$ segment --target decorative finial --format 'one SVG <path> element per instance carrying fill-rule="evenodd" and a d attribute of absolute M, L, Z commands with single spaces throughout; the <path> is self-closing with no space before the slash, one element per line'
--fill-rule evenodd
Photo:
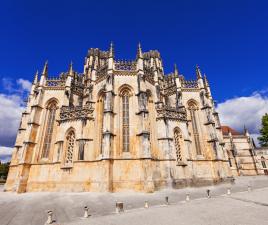
<path fill-rule="evenodd" d="M 42 74 L 43 76 L 47 76 L 48 72 L 48 60 L 46 60 L 43 70 Z"/>
<path fill-rule="evenodd" d="M 37 84 L 38 80 L 38 71 L 37 69 L 34 79 L 33 84 Z"/>
<path fill-rule="evenodd" d="M 179 74 L 178 71 L 176 63 L 174 65 L 174 73 L 177 78 Z"/>
<path fill-rule="evenodd" d="M 112 41 L 111 40 L 109 52 L 109 57 L 113 57 L 114 55 L 114 46 Z"/>
<path fill-rule="evenodd" d="M 206 86 L 210 86 L 209 85 L 206 74 L 204 72 L 204 83 Z"/>
<path fill-rule="evenodd" d="M 138 44 L 137 54 L 137 58 L 143 58 L 141 46 L 140 41 Z"/>
<path fill-rule="evenodd" d="M 248 128 L 247 130 L 245 123 L 244 126 L 244 133 L 247 134 L 248 132 Z"/>
<path fill-rule="evenodd" d="M 231 136 L 232 136 L 232 133 L 229 127 L 228 128 L 228 135 Z"/>
<path fill-rule="evenodd" d="M 198 65 L 196 65 L 196 71 L 197 79 L 201 79 L 202 77 L 200 69 Z"/>
<path fill-rule="evenodd" d="M 74 73 L 73 68 L 73 63 L 72 60 L 69 66 L 69 75 L 73 76 Z"/>

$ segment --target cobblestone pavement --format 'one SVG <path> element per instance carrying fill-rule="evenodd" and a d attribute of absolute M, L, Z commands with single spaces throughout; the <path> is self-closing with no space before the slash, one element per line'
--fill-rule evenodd
<path fill-rule="evenodd" d="M 245 225 L 250 224 L 259 225 L 268 224 L 268 176 L 257 176 L 255 177 L 241 177 L 237 178 L 235 184 L 224 184 L 213 186 L 198 188 L 188 188 L 176 190 L 169 189 L 160 191 L 150 194 L 129 192 L 119 193 L 49 193 L 45 192 L 41 193 L 29 193 L 21 194 L 9 193 L 0 191 L 0 225 L 43 225 L 47 218 L 46 211 L 49 209 L 53 211 L 53 219 L 55 219 L 57 224 L 64 225 L 103 225 L 137 224 L 148 225 L 170 225 L 191 224 L 206 225 L 210 224 L 239 225 Z M 115 214 L 115 201 L 120 201 L 124 202 L 125 213 Z M 89 212 L 92 216 L 87 219 L 82 219 L 83 209 L 86 204 L 89 208 Z M 206 195 L 206 189 L 211 189 L 211 198 L 207 200 Z M 170 205 L 164 206 L 165 200 L 165 196 L 169 196 Z M 190 202 L 185 203 L 185 197 L 188 192 L 190 195 Z M 149 205 L 149 209 L 143 209 L 144 201 L 148 201 Z M 226 195 L 227 188 L 231 188 L 232 195 L 228 196 Z M 251 192 L 246 191 L 249 185 L 253 188 Z"/>

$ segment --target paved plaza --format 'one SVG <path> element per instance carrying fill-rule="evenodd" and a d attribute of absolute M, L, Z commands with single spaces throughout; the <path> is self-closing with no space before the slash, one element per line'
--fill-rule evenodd
<path fill-rule="evenodd" d="M 127 225 L 137 224 L 148 225 L 184 225 L 188 224 L 199 225 L 222 225 L 250 225 L 268 224 L 268 176 L 258 176 L 254 177 L 240 177 L 236 179 L 235 184 L 223 184 L 215 186 L 196 188 L 188 188 L 177 190 L 164 190 L 150 194 L 129 192 L 121 193 L 48 193 L 32 193 L 18 194 L 0 191 L 0 225 L 44 225 L 47 219 L 46 210 L 52 210 L 54 214 L 53 219 L 57 221 L 53 224 L 68 225 Z M 123 201 L 125 212 L 118 214 L 115 213 L 115 202 Z M 83 207 L 88 205 L 91 216 L 85 220 L 83 217 Z M 207 199 L 206 192 L 207 188 L 211 190 L 211 198 Z M 165 205 L 165 196 L 169 197 L 170 205 Z M 143 203 L 148 200 L 149 208 L 145 209 Z M 186 194 L 190 194 L 190 202 L 185 201 Z M 231 188 L 231 195 L 226 194 L 228 188 Z M 251 187 L 252 191 L 248 192 L 248 185 Z"/>

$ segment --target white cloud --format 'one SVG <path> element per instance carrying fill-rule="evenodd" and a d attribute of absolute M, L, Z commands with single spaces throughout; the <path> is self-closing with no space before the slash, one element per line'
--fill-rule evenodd
<path fill-rule="evenodd" d="M 15 81 L 9 78 L 2 78 L 2 87 L 3 93 L 0 93 L 0 146 L 6 146 L 0 149 L 10 147 L 14 145 L 15 140 L 21 117 L 21 113 L 23 112 L 24 108 L 24 99 L 28 94 L 32 84 L 28 81 L 20 78 Z M 1 157 L 1 151 L 0 153 L 0 159 Z"/>
<path fill-rule="evenodd" d="M 10 156 L 12 153 L 13 148 L 11 147 L 0 147 L 0 156 Z"/>
<path fill-rule="evenodd" d="M 228 125 L 233 128 L 240 131 L 243 129 L 244 125 L 247 127 L 253 138 L 257 141 L 256 139 L 259 133 L 259 130 L 261 126 L 261 119 L 264 114 L 268 112 L 268 97 L 262 94 L 268 93 L 265 91 L 261 91 L 255 92 L 250 96 L 242 97 L 236 97 L 229 99 L 222 103 L 218 103 L 217 110 L 219 112 L 220 120 L 223 125 Z"/>
<path fill-rule="evenodd" d="M 23 102 L 20 96 L 14 95 L 10 95 L 0 94 L 0 125 L 1 123 L 0 130 L 0 145 L 8 145 L 8 146 L 13 143 L 14 145 L 15 138 L 20 121 L 21 115 L 24 109 L 23 105 L 22 107 Z"/>
<path fill-rule="evenodd" d="M 32 84 L 31 83 L 30 81 L 22 79 L 21 77 L 20 79 L 19 79 L 16 81 L 18 85 L 22 86 L 21 87 L 24 91 L 28 91 L 28 93 L 31 89 Z"/>
<path fill-rule="evenodd" d="M 9 147 L 0 147 L 0 158 L 1 162 L 6 162 L 10 161 L 12 153 L 13 148 Z"/>

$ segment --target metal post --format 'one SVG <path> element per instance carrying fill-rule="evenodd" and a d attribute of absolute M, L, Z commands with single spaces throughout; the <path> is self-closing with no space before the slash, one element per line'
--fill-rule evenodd
<path fill-rule="evenodd" d="M 149 208 L 148 201 L 145 201 L 144 208 Z"/>
<path fill-rule="evenodd" d="M 169 197 L 167 196 L 166 195 L 165 200 L 166 205 L 169 205 Z"/>
<path fill-rule="evenodd" d="M 47 213 L 48 217 L 46 222 L 45 225 L 48 224 L 52 224 L 53 222 L 52 218 L 53 214 L 54 213 L 50 210 L 48 210 Z"/>
<path fill-rule="evenodd" d="M 124 211 L 123 204 L 123 202 L 116 202 L 116 213 L 119 213 Z"/>
<path fill-rule="evenodd" d="M 208 188 L 206 192 L 207 194 L 207 198 L 208 198 L 212 197 L 210 195 L 210 190 Z"/>
<path fill-rule="evenodd" d="M 88 207 L 86 205 L 84 208 L 84 216 L 82 217 L 87 218 L 89 217 L 88 211 Z"/>
<path fill-rule="evenodd" d="M 186 201 L 190 201 L 190 194 L 188 192 L 186 195 Z"/>

